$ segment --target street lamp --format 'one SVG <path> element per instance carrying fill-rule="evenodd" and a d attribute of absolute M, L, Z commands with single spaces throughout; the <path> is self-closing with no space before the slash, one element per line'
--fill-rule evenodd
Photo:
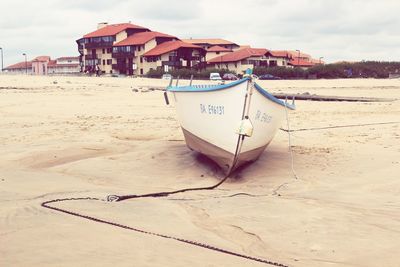
<path fill-rule="evenodd" d="M 1 53 L 1 71 L 3 74 L 3 68 L 4 70 L 3 65 L 3 49 L 4 48 L 0 47 Z"/>
<path fill-rule="evenodd" d="M 325 57 L 319 57 L 319 64 L 322 64 L 322 59 Z"/>
<path fill-rule="evenodd" d="M 27 66 L 27 57 L 26 53 L 21 54 L 24 56 L 25 56 L 25 67 L 26 75 L 28 73 Z"/>
<path fill-rule="evenodd" d="M 300 50 L 296 50 L 298 53 L 298 61 L 297 59 L 298 62 L 297 63 L 299 67 L 300 55 Z"/>

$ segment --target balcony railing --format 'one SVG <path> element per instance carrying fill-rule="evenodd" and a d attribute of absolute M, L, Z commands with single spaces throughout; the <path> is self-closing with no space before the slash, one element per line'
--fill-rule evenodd
<path fill-rule="evenodd" d="M 104 47 L 112 47 L 113 43 L 114 42 L 92 42 L 90 43 L 86 43 L 85 45 L 85 49 L 95 48 Z"/>
<path fill-rule="evenodd" d="M 86 56 L 85 54 L 85 59 L 89 60 L 92 59 L 97 59 L 100 57 L 96 54 L 87 54 Z"/>
<path fill-rule="evenodd" d="M 130 51 L 132 52 L 116 52 L 114 53 L 113 51 L 112 56 L 114 58 L 119 58 L 134 57 L 136 56 L 134 51 Z"/>

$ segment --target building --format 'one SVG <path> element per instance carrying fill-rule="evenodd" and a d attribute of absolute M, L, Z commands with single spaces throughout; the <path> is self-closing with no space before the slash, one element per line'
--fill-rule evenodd
<path fill-rule="evenodd" d="M 184 41 L 177 40 L 165 42 L 155 47 L 147 52 L 143 54 L 145 61 L 144 69 L 147 71 L 161 67 L 166 71 L 173 69 L 188 68 L 201 69 L 206 67 L 205 63 L 205 59 L 206 51 L 201 47 L 193 44 L 182 42 Z"/>
<path fill-rule="evenodd" d="M 4 68 L 4 72 L 6 72 L 10 74 L 32 74 L 32 62 L 30 61 L 22 62 L 20 62 L 6 67 Z"/>
<path fill-rule="evenodd" d="M 262 66 L 268 66 L 268 61 L 265 55 L 267 54 L 268 50 L 263 48 L 244 48 L 239 50 L 216 57 L 211 59 L 206 62 L 209 67 L 220 69 L 227 69 L 233 72 L 237 73 L 241 73 L 245 72 L 248 68 L 252 68 Z"/>
<path fill-rule="evenodd" d="M 153 32 L 142 32 L 134 34 L 123 40 L 114 44 L 112 52 L 113 62 L 112 67 L 114 72 L 121 74 L 132 75 L 142 75 L 146 73 L 149 69 L 143 57 L 144 54 L 157 46 L 170 41 L 175 41 L 179 38 L 170 35 L 157 32 Z"/>
<path fill-rule="evenodd" d="M 236 50 L 240 48 L 241 47 L 237 44 L 233 42 L 218 38 L 195 39 L 194 39 L 190 38 L 191 39 L 182 39 L 182 41 L 200 46 L 207 50 L 214 46 L 218 46 L 226 48 L 232 50 Z"/>
<path fill-rule="evenodd" d="M 31 73 L 34 75 L 47 75 L 48 73 L 48 65 L 51 59 L 49 56 L 39 56 L 37 57 L 31 61 L 32 67 Z"/>
<path fill-rule="evenodd" d="M 80 72 L 81 68 L 80 64 L 79 57 L 60 57 L 55 60 L 51 60 L 48 65 L 48 74 L 76 74 Z"/>
<path fill-rule="evenodd" d="M 128 23 L 108 25 L 108 23 L 99 23 L 96 31 L 94 31 L 85 35 L 76 41 L 78 45 L 78 50 L 81 56 L 82 67 L 82 71 L 89 72 L 95 72 L 96 66 L 104 73 L 114 73 L 112 68 L 113 64 L 117 64 L 116 59 L 113 60 L 112 53 L 114 44 L 119 42 L 136 33 L 151 31 L 144 27 Z"/>
<path fill-rule="evenodd" d="M 285 67 L 289 66 L 289 62 L 293 59 L 292 54 L 287 51 L 273 51 L 271 49 L 267 55 L 269 62 L 268 66 L 271 67 Z"/>
<path fill-rule="evenodd" d="M 196 68 L 205 67 L 205 51 L 202 47 L 189 43 L 183 42 L 174 36 L 158 32 L 154 32 L 147 28 L 129 23 L 108 25 L 107 23 L 101 23 L 96 31 L 85 35 L 81 39 L 77 40 L 78 45 L 78 49 L 81 55 L 82 67 L 82 71 L 94 72 L 98 67 L 102 73 L 111 73 L 129 75 L 145 75 L 149 70 L 157 68 L 166 68 L 170 69 L 179 68 Z"/>
<path fill-rule="evenodd" d="M 163 33 L 152 31 L 147 28 L 129 23 L 116 24 L 100 23 L 97 30 L 85 35 L 77 41 L 82 71 L 89 72 L 96 72 L 129 75 L 144 75 L 152 69 L 162 68 L 166 71 L 171 69 L 188 68 L 201 69 L 206 67 L 227 69 L 240 74 L 248 68 L 261 67 L 308 67 L 314 65 L 315 61 L 309 55 L 295 51 L 273 51 L 263 48 L 252 48 L 248 46 L 241 46 L 233 42 L 221 38 L 187 39 L 181 40 L 177 37 Z"/>
<path fill-rule="evenodd" d="M 247 68 L 264 67 L 272 67 L 281 66 L 285 67 L 288 66 L 291 59 L 291 55 L 288 52 L 272 51 L 262 48 L 254 48 L 246 47 L 235 51 L 222 54 L 222 55 L 206 60 L 209 67 L 220 69 L 227 69 L 231 71 L 239 74 L 245 72 Z"/>
<path fill-rule="evenodd" d="M 31 61 L 21 62 L 12 65 L 5 68 L 4 71 L 11 74 L 24 74 L 37 75 L 60 74 L 78 74 L 81 70 L 79 61 L 79 57 L 60 57 L 55 60 L 51 60 L 50 56 L 38 56 Z"/>
<path fill-rule="evenodd" d="M 221 56 L 228 53 L 233 52 L 233 50 L 229 48 L 227 48 L 217 45 L 213 46 L 209 47 L 211 48 L 206 49 L 206 61 L 210 61 L 209 60 L 218 56 Z"/>

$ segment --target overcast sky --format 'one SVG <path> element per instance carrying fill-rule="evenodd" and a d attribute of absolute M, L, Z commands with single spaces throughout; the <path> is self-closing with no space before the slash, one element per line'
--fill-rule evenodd
<path fill-rule="evenodd" d="M 324 57 L 325 62 L 369 60 L 400 61 L 400 0 L 254 0 L 250 1 L 226 0 L 55 0 L 28 1 L 24 0 L 0 0 L 0 46 L 4 51 L 4 64 L 8 65 L 24 60 L 22 53 L 27 53 L 28 60 L 40 55 L 48 55 L 54 58 L 62 56 L 78 56 L 75 40 L 96 29 L 98 22 L 120 23 L 129 22 L 183 38 L 223 38 L 239 44 L 245 44 L 257 48 L 265 48 L 275 50 L 300 50 L 311 55 L 315 58 Z"/>

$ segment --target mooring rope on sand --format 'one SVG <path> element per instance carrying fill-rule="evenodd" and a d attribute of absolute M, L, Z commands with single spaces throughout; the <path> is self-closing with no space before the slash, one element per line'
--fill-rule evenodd
<path fill-rule="evenodd" d="M 228 250 L 211 245 L 181 238 L 141 229 L 118 223 L 111 221 L 105 220 L 91 216 L 86 215 L 73 211 L 52 206 L 49 204 L 70 201 L 78 201 L 83 200 L 98 201 L 109 202 L 103 199 L 88 197 L 84 197 L 82 198 L 71 198 L 57 199 L 46 201 L 40 204 L 42 207 L 77 217 L 92 221 L 99 223 L 105 224 L 124 229 L 137 232 L 144 234 L 151 235 L 167 239 L 175 240 L 175 241 L 195 246 L 214 251 L 246 259 L 252 261 L 274 266 L 285 267 L 290 267 L 287 265 L 276 262 L 240 253 Z"/>
<path fill-rule="evenodd" d="M 86 197 L 84 198 L 71 198 L 57 199 L 46 201 L 40 204 L 42 207 L 92 221 L 105 224 L 141 233 L 160 237 L 162 238 L 169 239 L 214 251 L 246 259 L 252 261 L 275 266 L 284 267 L 288 267 L 287 265 L 269 260 L 251 256 L 217 247 L 207 244 L 181 238 L 141 229 L 113 222 L 86 215 L 73 211 L 55 207 L 48 204 L 69 201 L 85 200 L 98 201 L 106 201 L 98 198 Z M 173 191 L 159 192 L 137 195 L 110 195 L 107 197 L 107 202 L 113 201 L 118 202 L 130 199 L 144 198 L 149 197 L 166 197 L 170 195 L 191 191 L 208 190 L 212 190 L 218 187 L 227 180 L 237 164 L 242 146 L 245 136 L 243 135 L 239 135 L 237 140 L 236 147 L 232 163 L 226 175 L 221 181 L 211 186 L 204 187 L 186 188 Z M 242 120 L 246 115 L 246 107 L 248 99 L 248 92 L 245 97 L 244 108 L 243 107 Z"/>
<path fill-rule="evenodd" d="M 400 121 L 393 121 L 391 122 L 380 122 L 374 123 L 356 124 L 344 125 L 328 126 L 322 127 L 306 128 L 294 129 L 292 130 L 288 128 L 289 129 L 280 128 L 280 130 L 287 132 L 309 131 L 314 130 L 323 130 L 327 129 L 344 128 L 353 127 L 372 126 L 376 125 L 395 124 L 399 124 L 400 122 Z"/>
<path fill-rule="evenodd" d="M 253 261 L 274 266 L 284 267 L 288 267 L 288 265 L 240 253 L 228 250 L 207 244 L 181 238 L 141 229 L 109 221 L 86 215 L 73 211 L 55 207 L 48 204 L 70 201 L 88 200 L 95 201 L 103 201 L 107 202 L 116 201 L 122 201 L 135 198 L 158 197 L 165 197 L 171 195 L 190 191 L 207 190 L 211 190 L 216 188 L 225 182 L 233 171 L 238 159 L 243 142 L 245 136 L 239 136 L 233 161 L 227 174 L 222 180 L 212 186 L 204 187 L 188 188 L 172 191 L 151 193 L 139 195 L 124 195 L 120 196 L 116 195 L 109 195 L 106 200 L 91 197 L 75 198 L 69 198 L 57 199 L 46 201 L 40 204 L 42 207 L 92 221 L 109 225 L 145 234 L 156 236 L 167 239 L 171 239 L 180 242 L 222 253 L 243 258 L 247 260 Z"/>

